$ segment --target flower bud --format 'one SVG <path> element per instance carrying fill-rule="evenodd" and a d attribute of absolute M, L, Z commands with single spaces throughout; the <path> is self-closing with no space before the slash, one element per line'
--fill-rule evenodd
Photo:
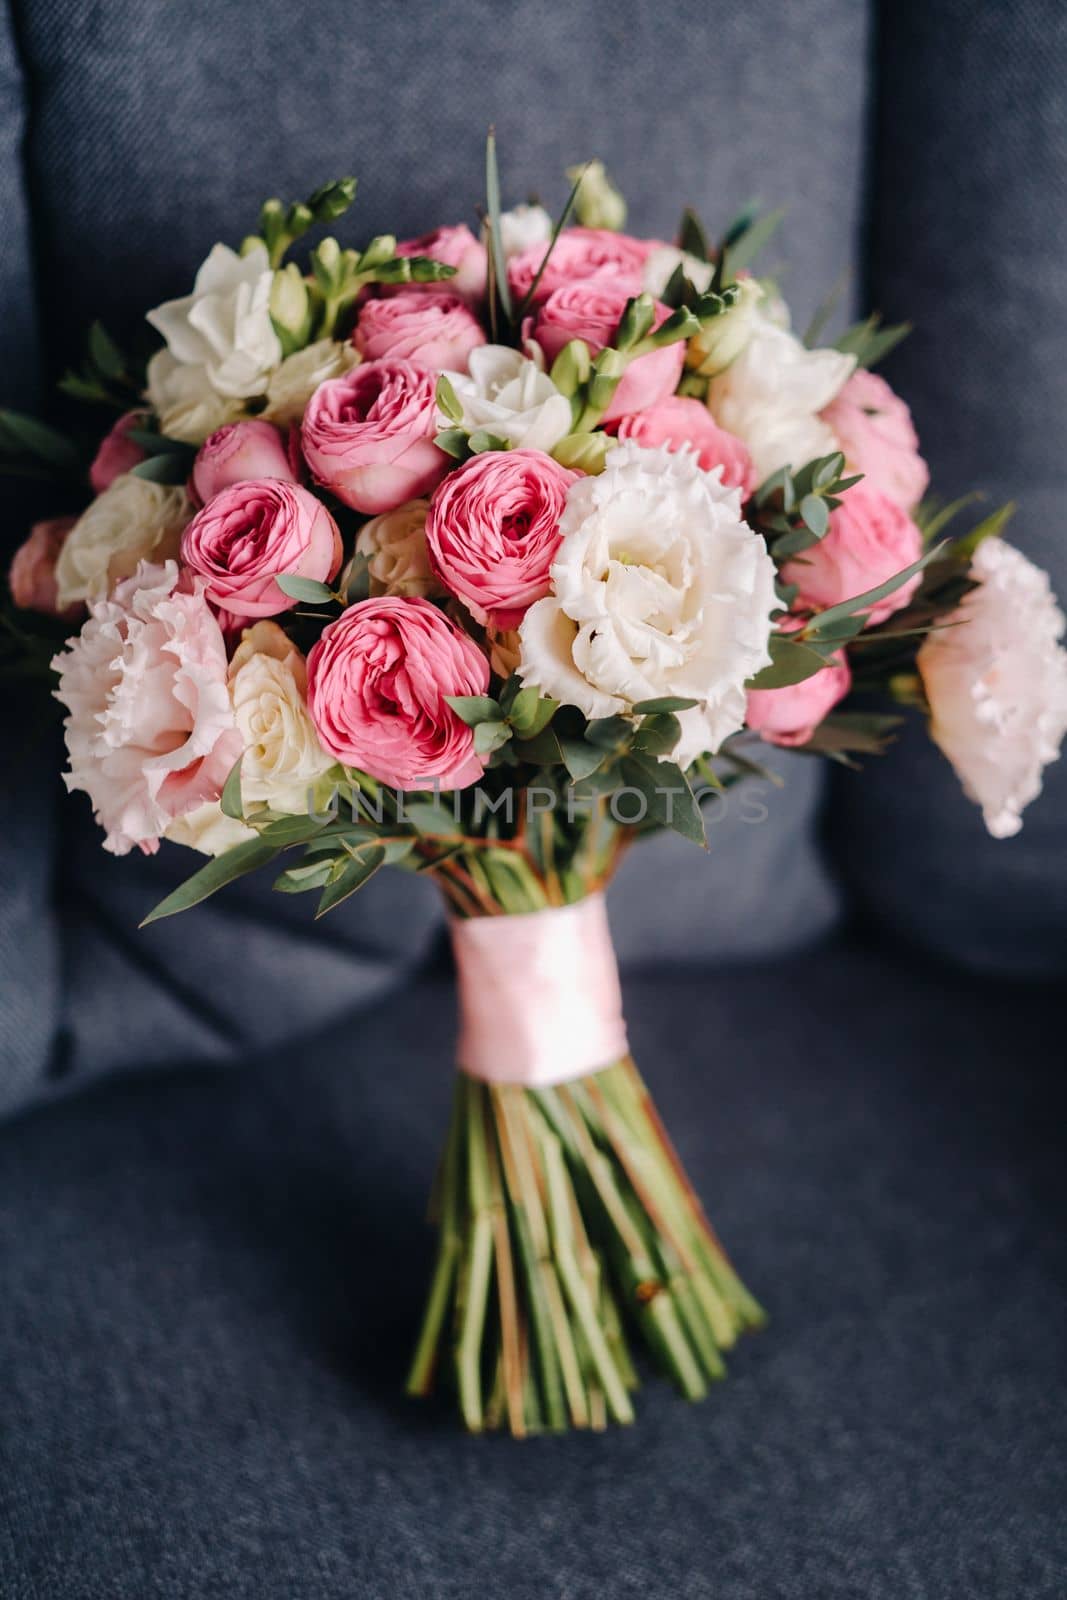
<path fill-rule="evenodd" d="M 575 210 L 579 223 L 585 227 L 620 231 L 626 224 L 627 210 L 624 198 L 610 179 L 602 162 L 594 159 L 585 165 L 567 169 L 566 176 L 572 183 L 580 181 L 575 201 Z"/>
<path fill-rule="evenodd" d="M 755 278 L 740 278 L 735 285 L 739 292 L 732 305 L 712 317 L 701 320 L 700 330 L 690 338 L 686 358 L 687 365 L 702 376 L 712 377 L 726 369 L 747 345 L 755 324 L 756 308 L 763 295 L 762 287 Z"/>
<path fill-rule="evenodd" d="M 269 304 L 271 320 L 283 348 L 283 357 L 291 354 L 305 346 L 310 335 L 312 315 L 310 298 L 307 285 L 299 269 L 293 262 L 275 272 L 272 283 Z"/>

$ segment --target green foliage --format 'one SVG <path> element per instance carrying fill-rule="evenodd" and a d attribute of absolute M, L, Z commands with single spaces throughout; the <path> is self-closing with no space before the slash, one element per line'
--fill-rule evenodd
<path fill-rule="evenodd" d="M 855 355 L 858 367 L 873 367 L 885 358 L 913 329 L 909 322 L 883 328 L 880 314 L 874 313 L 866 319 L 851 326 L 836 340 L 836 348 L 843 353 Z"/>
<path fill-rule="evenodd" d="M 78 446 L 63 433 L 32 417 L 12 410 L 0 410 L 0 471 L 13 475 L 52 478 L 59 476 L 81 480 L 85 475 L 86 461 Z"/>
<path fill-rule="evenodd" d="M 513 320 L 513 311 L 501 230 L 501 197 L 495 135 L 495 130 L 490 127 L 486 144 L 486 187 L 489 246 L 488 304 L 493 339 L 497 338 L 498 306 L 504 321 L 510 325 Z"/>

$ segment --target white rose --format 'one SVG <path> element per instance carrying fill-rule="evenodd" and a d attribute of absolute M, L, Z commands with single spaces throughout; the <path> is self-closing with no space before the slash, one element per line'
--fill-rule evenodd
<path fill-rule="evenodd" d="M 148 362 L 146 378 L 146 397 L 159 419 L 161 431 L 168 436 L 198 447 L 212 432 L 243 415 L 243 406 L 239 400 L 219 395 L 212 387 L 204 367 L 183 365 L 174 358 L 167 348 L 155 353 Z"/>
<path fill-rule="evenodd" d="M 241 399 L 261 395 L 267 388 L 269 376 L 282 359 L 281 345 L 270 318 L 270 297 L 274 276 L 265 246 L 258 245 L 242 256 L 223 244 L 216 244 L 198 271 L 192 295 L 163 304 L 149 313 L 147 320 L 163 335 L 170 353 L 179 364 L 202 369 L 211 387 L 220 395 Z"/>
<path fill-rule="evenodd" d="M 670 696 L 696 698 L 701 704 L 680 714 L 683 735 L 672 757 L 685 768 L 701 753 L 714 751 L 745 722 L 745 682 L 769 661 L 770 615 L 777 606 L 774 587 L 775 569 L 763 541 L 741 519 L 739 491 L 723 488 L 718 475 L 701 471 L 694 452 L 644 448 L 627 441 L 609 454 L 603 474 L 580 479 L 570 488 L 560 526 L 562 544 L 551 572 L 554 594 L 532 605 L 520 627 L 522 657 L 519 672 L 525 682 L 595 718 L 625 712 L 641 700 Z"/>
<path fill-rule="evenodd" d="M 311 396 L 324 381 L 341 376 L 360 362 L 361 356 L 354 346 L 329 339 L 322 339 L 287 357 L 270 377 L 267 389 L 267 404 L 261 416 L 281 427 L 300 423 Z"/>
<path fill-rule="evenodd" d="M 256 837 L 254 830 L 238 820 L 224 814 L 218 801 L 204 802 L 190 812 L 171 821 L 162 834 L 169 841 L 211 856 L 218 856 L 233 846 Z"/>
<path fill-rule="evenodd" d="M 142 560 L 162 562 L 178 556 L 182 531 L 194 512 L 184 488 L 159 484 L 134 475 L 122 474 L 97 497 L 75 523 L 62 547 L 54 569 L 60 608 L 107 594 L 119 580 L 133 575 Z"/>
<path fill-rule="evenodd" d="M 513 448 L 535 449 L 547 453 L 572 429 L 572 409 L 570 401 L 561 393 L 545 371 L 540 353 L 532 359 L 511 348 L 487 344 L 470 351 L 469 373 L 446 372 L 462 411 L 462 426 L 469 431 L 482 429 L 506 441 Z M 442 427 L 451 425 L 442 417 Z"/>
<path fill-rule="evenodd" d="M 661 245 L 652 250 L 646 259 L 643 269 L 643 289 L 658 299 L 662 299 L 671 278 L 678 267 L 682 266 L 686 276 L 699 293 L 706 293 L 710 288 L 715 266 L 673 246 Z"/>
<path fill-rule="evenodd" d="M 707 403 L 716 421 L 746 444 L 760 481 L 782 467 L 799 468 L 812 459 L 833 453 L 837 448 L 836 438 L 818 414 L 835 396 L 854 370 L 856 358 L 831 349 L 807 349 L 798 338 L 774 319 L 775 306 L 758 306 L 750 337 L 728 367 L 709 384 Z"/>
<path fill-rule="evenodd" d="M 263 804 L 276 811 L 297 814 L 306 812 L 309 787 L 333 765 L 333 758 L 323 750 L 306 705 L 307 679 L 305 658 L 276 623 L 262 620 L 244 633 L 229 667 L 229 685 L 235 720 L 245 744 L 241 770 L 241 789 L 245 810 Z"/>
<path fill-rule="evenodd" d="M 405 503 L 394 510 L 375 517 L 363 525 L 357 538 L 356 551 L 368 558 L 371 595 L 402 595 L 426 598 L 444 597 L 448 592 L 432 572 L 425 536 L 425 525 L 429 504 L 428 499 L 420 498 Z"/>
<path fill-rule="evenodd" d="M 933 631 L 923 642 L 917 659 L 931 713 L 930 734 L 956 771 L 968 796 L 981 806 L 987 829 L 996 838 L 1010 837 L 1021 828 L 1021 812 L 1041 791 L 1043 766 L 1056 759 L 1067 728 L 1067 653 L 1060 644 L 1066 621 L 1052 593 L 1047 575 L 1008 543 L 990 537 L 975 552 L 971 573 L 981 586 L 967 594 L 948 622 L 962 624 Z"/>
<path fill-rule="evenodd" d="M 549 214 L 542 206 L 535 204 L 522 204 L 499 214 L 501 240 L 505 256 L 508 259 L 540 244 L 547 246 L 553 230 L 553 223 Z"/>

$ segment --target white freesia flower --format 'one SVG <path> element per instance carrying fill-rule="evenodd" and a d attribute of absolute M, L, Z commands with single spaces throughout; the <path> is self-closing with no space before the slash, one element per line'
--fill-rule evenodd
<path fill-rule="evenodd" d="M 987 829 L 996 838 L 1010 837 L 1021 828 L 1021 811 L 1041 792 L 1043 767 L 1057 758 L 1067 727 L 1067 652 L 1060 644 L 1066 621 L 1052 593 L 1047 575 L 1005 541 L 991 537 L 978 546 L 970 572 L 981 586 L 967 594 L 948 622 L 961 624 L 928 634 L 918 653 L 918 664 L 931 712 L 930 735 L 954 767 L 968 796 L 981 806 Z"/>
<path fill-rule="evenodd" d="M 836 438 L 818 414 L 834 398 L 855 368 L 855 357 L 830 349 L 809 349 L 772 315 L 777 308 L 757 305 L 754 324 L 747 342 L 725 370 L 711 382 L 706 400 L 715 420 L 747 445 L 760 481 L 785 465 L 796 469 L 815 458 L 833 453 L 837 448 Z"/>
<path fill-rule="evenodd" d="M 672 757 L 685 768 L 701 753 L 714 751 L 744 724 L 747 679 L 769 662 L 770 615 L 777 605 L 774 589 L 775 570 L 763 540 L 741 519 L 739 491 L 723 488 L 718 475 L 701 471 L 694 452 L 644 448 L 627 441 L 609 454 L 603 474 L 582 478 L 571 486 L 560 525 L 562 544 L 551 572 L 554 594 L 532 605 L 520 627 L 522 657 L 519 672 L 525 682 L 595 718 L 624 712 L 642 700 L 667 696 L 696 698 L 701 704 L 679 714 L 683 735 Z"/>
<path fill-rule="evenodd" d="M 323 382 L 343 375 L 360 362 L 361 356 L 351 343 L 322 339 L 287 357 L 271 376 L 267 388 L 267 404 L 261 416 L 280 426 L 289 426 L 300 422 L 311 396 Z"/>
<path fill-rule="evenodd" d="M 371 595 L 402 595 L 426 598 L 444 597 L 448 592 L 432 572 L 425 536 L 425 525 L 429 504 L 428 499 L 420 498 L 405 503 L 394 510 L 375 517 L 363 525 L 357 538 L 356 551 L 368 558 Z"/>
<path fill-rule="evenodd" d="M 510 258 L 540 244 L 547 246 L 552 233 L 553 223 L 549 213 L 539 204 L 522 204 L 500 214 L 500 234 L 505 257 Z"/>
<path fill-rule="evenodd" d="M 216 244 L 198 271 L 192 295 L 168 302 L 148 313 L 148 321 L 163 335 L 170 353 L 179 364 L 202 369 L 210 385 L 219 395 L 242 400 L 265 393 L 271 372 L 282 360 L 282 349 L 270 318 L 270 296 L 274 276 L 265 246 L 257 245 L 242 256 L 223 244 Z"/>
<path fill-rule="evenodd" d="M 181 534 L 194 512 L 184 488 L 159 484 L 134 475 L 122 474 L 97 497 L 75 523 L 62 546 L 54 569 L 60 608 L 103 596 L 121 579 L 131 576 L 142 560 L 163 561 L 178 556 Z"/>
<path fill-rule="evenodd" d="M 682 266 L 686 276 L 699 293 L 706 293 L 710 288 L 715 266 L 674 246 L 664 244 L 653 249 L 645 260 L 643 271 L 643 289 L 658 299 L 662 299 L 671 278 L 678 267 Z"/>
<path fill-rule="evenodd" d="M 535 449 L 547 453 L 571 430 L 572 406 L 543 369 L 543 358 L 531 358 L 508 347 L 486 344 L 471 350 L 468 373 L 446 372 L 462 411 L 462 426 L 469 431 L 482 429 L 504 440 L 513 448 Z M 451 425 L 442 418 L 442 427 Z"/>
<path fill-rule="evenodd" d="M 205 367 L 179 363 L 165 347 L 154 354 L 148 363 L 146 377 L 146 397 L 159 419 L 161 431 L 168 436 L 198 447 L 213 431 L 243 416 L 244 408 L 240 400 L 218 394 L 211 385 Z"/>

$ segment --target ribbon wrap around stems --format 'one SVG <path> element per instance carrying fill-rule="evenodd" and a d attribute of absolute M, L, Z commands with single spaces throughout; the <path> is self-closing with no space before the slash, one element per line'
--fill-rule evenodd
<path fill-rule="evenodd" d="M 602 893 L 595 893 L 571 905 L 524 914 L 452 919 L 450 926 L 458 978 L 460 1026 L 456 1064 L 469 1075 L 484 1081 L 542 1087 L 572 1080 L 614 1064 L 628 1053 L 617 964 Z"/>

